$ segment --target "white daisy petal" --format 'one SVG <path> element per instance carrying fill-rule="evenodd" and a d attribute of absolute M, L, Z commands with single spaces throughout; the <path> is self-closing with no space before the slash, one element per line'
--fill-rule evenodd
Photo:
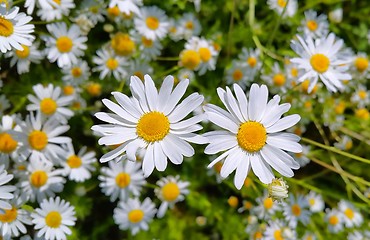
<path fill-rule="evenodd" d="M 275 133 L 280 131 L 285 130 L 291 127 L 297 123 L 301 118 L 298 114 L 294 114 L 283 118 L 278 121 L 273 125 L 267 128 L 266 129 L 267 133 Z"/>

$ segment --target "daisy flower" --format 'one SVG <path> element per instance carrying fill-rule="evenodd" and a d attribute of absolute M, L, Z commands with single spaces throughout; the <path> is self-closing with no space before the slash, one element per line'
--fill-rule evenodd
<path fill-rule="evenodd" d="M 141 192 L 142 187 L 145 183 L 145 179 L 143 173 L 141 169 L 141 164 L 139 163 L 128 161 L 121 161 L 117 162 L 113 161 L 108 162 L 109 167 L 101 167 L 101 175 L 97 178 L 101 181 L 99 185 L 106 196 L 110 196 L 110 201 L 113 202 L 118 198 L 123 201 L 125 201 L 129 198 L 131 194 L 135 196 L 139 196 Z"/>
<path fill-rule="evenodd" d="M 162 218 L 165 214 L 168 208 L 173 208 L 175 204 L 176 203 L 184 200 L 185 199 L 185 195 L 189 194 L 189 192 L 188 187 L 190 183 L 186 181 L 181 181 L 179 176 L 178 175 L 174 177 L 173 176 L 169 176 L 161 179 L 157 181 L 157 184 L 158 188 L 155 188 L 155 193 L 157 196 L 162 202 L 158 210 L 157 215 L 158 218 Z"/>
<path fill-rule="evenodd" d="M 57 20 L 61 20 L 63 16 L 69 16 L 70 10 L 75 8 L 76 6 L 73 1 L 74 0 L 56 0 L 58 1 L 52 0 L 43 0 L 44 4 L 44 7 L 42 7 L 37 11 L 37 15 L 41 18 L 41 20 L 49 22 L 52 21 Z"/>
<path fill-rule="evenodd" d="M 38 230 L 37 237 L 43 237 L 50 240 L 59 239 L 66 239 L 66 235 L 71 235 L 72 233 L 70 227 L 75 225 L 76 220 L 74 207 L 68 202 L 64 200 L 59 197 L 54 198 L 56 199 L 51 198 L 43 200 L 40 204 L 40 208 L 36 208 L 35 210 L 31 215 L 32 219 L 32 223 L 35 224 L 35 229 Z"/>
<path fill-rule="evenodd" d="M 116 55 L 124 57 L 128 57 L 135 53 L 136 47 L 136 45 L 133 37 L 126 33 L 119 32 L 113 35 L 110 43 L 111 47 Z M 142 36 L 143 35 L 137 34 L 138 35 Z"/>
<path fill-rule="evenodd" d="M 12 185 L 3 185 L 9 182 L 13 179 L 13 175 L 12 174 L 8 174 L 6 170 L 5 169 L 4 165 L 0 165 L 0 209 L 5 209 L 7 210 L 12 209 L 12 205 L 7 202 L 8 200 L 13 199 L 14 196 L 12 192 L 16 191 L 16 187 Z M 2 213 L 1 210 L 0 213 Z"/>
<path fill-rule="evenodd" d="M 144 36 L 139 35 L 135 36 L 137 42 L 139 46 L 140 54 L 140 58 L 141 58 L 146 61 L 150 61 L 150 60 L 154 59 L 161 54 L 162 46 L 159 40 L 158 39 L 154 40 L 147 38 Z"/>
<path fill-rule="evenodd" d="M 73 111 L 65 107 L 73 101 L 73 96 L 61 96 L 61 89 L 59 86 L 55 87 L 51 84 L 48 84 L 45 88 L 42 84 L 38 84 L 33 86 L 33 91 L 35 92 L 36 96 L 30 94 L 26 97 L 32 102 L 25 108 L 29 111 L 36 111 L 46 117 L 54 118 L 58 121 L 62 123 L 67 123 L 67 120 L 73 116 Z"/>
<path fill-rule="evenodd" d="M 357 230 L 356 230 L 353 232 L 348 234 L 347 239 L 348 240 L 365 240 L 370 239 L 370 231 L 366 230 L 364 230 L 361 232 Z"/>
<path fill-rule="evenodd" d="M 21 74 L 29 72 L 31 62 L 34 63 L 38 64 L 43 59 L 43 55 L 42 52 L 37 49 L 38 48 L 38 44 L 34 44 L 30 46 L 27 46 L 22 44 L 23 50 L 16 50 L 16 49 L 6 54 L 7 57 L 11 57 L 10 64 L 11 67 L 17 65 L 17 70 L 18 74 Z"/>
<path fill-rule="evenodd" d="M 194 36 L 199 36 L 199 35 L 201 31 L 201 26 L 199 21 L 195 16 L 193 13 L 185 13 L 178 21 L 178 30 L 184 39 L 189 39 Z"/>
<path fill-rule="evenodd" d="M 302 223 L 304 224 L 302 225 L 307 225 L 310 220 L 310 216 L 311 214 L 309 210 L 308 212 L 309 205 L 307 200 L 303 195 L 299 195 L 295 198 L 292 193 L 291 195 L 290 193 L 289 200 L 289 201 L 284 204 L 283 211 L 285 218 L 289 224 L 290 227 L 295 228 L 296 228 L 298 221 Z"/>
<path fill-rule="evenodd" d="M 22 45 L 31 46 L 32 42 L 36 37 L 30 34 L 34 32 L 34 24 L 28 24 L 32 19 L 32 17 L 28 16 L 24 13 L 19 13 L 19 7 L 15 7 L 10 10 L 0 17 L 0 52 L 5 53 L 13 48 L 22 51 L 23 49 Z"/>
<path fill-rule="evenodd" d="M 259 49 L 255 49 L 249 48 L 251 49 L 243 48 L 242 47 L 242 51 L 238 56 L 240 61 L 247 64 L 246 65 L 248 70 L 248 77 L 252 82 L 254 79 L 254 78 L 258 72 L 262 65 L 262 61 L 260 61 L 260 51 Z"/>
<path fill-rule="evenodd" d="M 334 147 L 335 147 L 342 150 L 349 151 L 353 146 L 353 142 L 352 140 L 349 136 L 345 135 L 341 135 L 339 141 L 334 143 Z"/>
<path fill-rule="evenodd" d="M 351 97 L 351 102 L 356 103 L 359 108 L 365 107 L 369 105 L 370 103 L 370 90 L 367 89 L 365 85 L 358 85 L 356 88 L 356 90 Z"/>
<path fill-rule="evenodd" d="M 62 73 L 65 75 L 62 78 L 62 80 L 75 86 L 76 86 L 88 80 L 90 76 L 90 69 L 87 62 L 79 59 L 77 63 L 70 66 L 62 69 Z"/>
<path fill-rule="evenodd" d="M 139 7 L 142 6 L 142 0 L 110 0 L 109 7 L 110 8 L 114 8 L 112 7 L 118 6 L 120 12 L 126 13 L 128 15 L 132 12 L 138 15 L 140 15 L 140 11 Z"/>
<path fill-rule="evenodd" d="M 97 66 L 93 68 L 93 71 L 100 72 L 100 76 L 99 77 L 101 80 L 112 75 L 113 75 L 116 80 L 121 81 L 127 74 L 126 70 L 124 68 L 127 64 L 125 58 L 118 56 L 117 56 L 110 51 L 105 49 L 100 49 L 95 53 L 98 55 L 93 57 L 93 61 Z"/>
<path fill-rule="evenodd" d="M 330 11 L 329 14 L 329 20 L 334 23 L 340 23 L 342 21 L 343 17 L 343 8 L 339 7 L 338 7 L 335 9 Z"/>
<path fill-rule="evenodd" d="M 83 182 L 86 180 L 91 178 L 91 172 L 95 171 L 95 167 L 93 165 L 96 161 L 95 152 L 91 151 L 87 152 L 87 147 L 82 147 L 76 155 L 73 145 L 70 143 L 66 145 L 66 151 L 65 156 L 66 161 L 62 163 L 65 170 L 65 174 L 67 174 L 69 179 L 78 182 Z"/>
<path fill-rule="evenodd" d="M 182 28 L 181 30 L 179 24 L 175 19 L 169 19 L 169 28 L 168 26 L 169 31 L 169 35 L 170 39 L 176 42 L 178 42 L 180 40 L 184 39 Z"/>
<path fill-rule="evenodd" d="M 198 75 L 203 75 L 208 70 L 212 71 L 215 70 L 218 53 L 215 49 L 212 42 L 207 40 L 203 38 L 200 38 L 198 42 L 197 40 L 197 44 L 196 48 L 199 54 L 201 61 L 198 71 Z"/>
<path fill-rule="evenodd" d="M 343 57 L 338 53 L 343 45 L 343 40 L 337 39 L 333 33 L 331 33 L 327 36 L 320 39 L 313 40 L 312 37 L 308 36 L 303 40 L 301 36 L 297 35 L 298 41 L 294 40 L 291 41 L 291 48 L 300 56 L 289 60 L 293 63 L 297 63 L 299 69 L 304 69 L 304 73 L 297 81 L 302 82 L 307 79 L 311 81 L 307 92 L 310 93 L 320 78 L 329 90 L 336 93 L 337 89 L 344 90 L 344 84 L 340 81 L 349 80 L 352 78 L 350 74 L 346 73 L 348 69 L 348 63 L 352 60 L 349 58 Z"/>
<path fill-rule="evenodd" d="M 297 29 L 299 30 L 297 31 L 303 32 L 304 35 L 309 35 L 314 38 L 320 38 L 327 35 L 328 33 L 329 24 L 327 20 L 327 15 L 323 14 L 318 15 L 316 11 L 312 10 L 307 10 L 309 11 L 304 12 L 305 18 L 301 23 L 301 27 Z"/>
<path fill-rule="evenodd" d="M 342 213 L 337 209 L 333 208 L 334 209 L 326 209 L 326 214 L 324 220 L 324 221 L 328 223 L 328 230 L 332 233 L 337 233 L 343 230 L 343 225 L 344 221 Z"/>
<path fill-rule="evenodd" d="M 263 195 L 263 196 L 257 198 L 256 201 L 256 206 L 251 208 L 251 213 L 255 215 L 261 220 L 266 220 L 270 218 L 278 211 L 282 210 L 281 209 L 280 205 L 276 202 L 275 203 L 271 197 L 268 197 L 268 193 L 266 190 Z"/>
<path fill-rule="evenodd" d="M 355 227 L 359 227 L 363 222 L 363 217 L 359 211 L 349 202 L 344 200 L 341 200 L 338 204 L 339 211 L 342 213 L 345 226 L 349 228 Z"/>
<path fill-rule="evenodd" d="M 53 165 L 49 162 L 45 162 L 37 158 L 31 157 L 29 164 L 27 168 L 27 174 L 23 176 L 23 177 L 18 184 L 22 191 L 21 196 L 23 199 L 27 199 L 33 202 L 36 200 L 40 202 L 45 198 L 50 197 L 54 197 L 56 193 L 62 192 L 64 186 L 65 180 L 61 175 L 65 172 L 61 169 L 54 170 Z"/>
<path fill-rule="evenodd" d="M 180 81 L 187 79 L 189 79 L 191 81 L 195 79 L 195 75 L 193 71 L 186 69 L 180 69 L 177 74 L 177 79 Z M 203 109 L 201 105 L 198 109 L 199 111 L 197 112 L 202 112 L 203 114 Z M 196 109 L 195 112 L 197 111 Z"/>
<path fill-rule="evenodd" d="M 83 0 L 78 11 L 77 12 L 77 16 L 83 16 L 91 22 L 93 27 L 99 22 L 104 22 L 105 18 L 104 15 L 107 5 L 108 4 L 101 0 L 94 1 L 86 0 L 84 2 Z"/>
<path fill-rule="evenodd" d="M 149 74 L 147 75 L 151 75 L 153 73 L 153 69 L 146 61 L 142 61 L 142 60 L 137 59 L 133 61 L 132 61 L 129 67 L 129 72 L 128 76 L 137 76 L 140 80 L 144 81 L 144 75 Z"/>
<path fill-rule="evenodd" d="M 272 71 L 270 74 L 266 75 L 262 75 L 261 78 L 262 79 L 270 86 L 270 88 L 274 90 L 274 92 L 280 92 L 285 93 L 287 89 L 286 86 L 287 78 L 284 71 L 282 70 L 277 62 L 275 62 L 273 66 Z"/>
<path fill-rule="evenodd" d="M 265 231 L 264 234 L 264 238 L 262 239 L 275 240 L 293 240 L 297 239 L 295 230 L 290 228 L 284 224 L 281 220 L 276 220 L 274 221 L 269 221 Z"/>
<path fill-rule="evenodd" d="M 283 16 L 281 17 L 286 17 L 286 16 L 290 17 L 294 16 L 297 10 L 298 4 L 297 0 L 268 0 L 267 3 L 268 4 L 270 9 L 275 11 L 278 14 Z M 282 15 L 284 10 L 285 10 L 284 15 Z"/>
<path fill-rule="evenodd" d="M 147 38 L 152 40 L 159 39 L 163 39 L 166 35 L 168 31 L 169 23 L 165 11 L 155 6 L 151 6 L 149 7 L 141 7 L 141 13 L 134 20 L 135 28 L 139 33 Z"/>
<path fill-rule="evenodd" d="M 193 93 L 178 104 L 179 101 L 184 94 L 189 84 L 189 80 L 185 80 L 180 82 L 173 91 L 174 79 L 172 76 L 167 76 L 164 80 L 160 89 L 158 92 L 151 77 L 148 75 L 143 76 L 145 80 L 144 84 L 138 77 L 131 77 L 130 87 L 133 97 L 131 98 L 121 93 L 117 92 L 112 93 L 119 105 L 107 99 L 103 99 L 103 104 L 115 113 L 111 114 L 100 112 L 94 115 L 101 120 L 111 124 L 95 125 L 91 129 L 105 135 L 97 141 L 101 145 L 112 145 L 121 144 L 120 146 L 104 155 L 100 159 L 101 163 L 111 160 L 124 153 L 126 153 L 128 160 L 136 161 L 136 152 L 140 149 L 146 149 L 145 155 L 143 160 L 142 167 L 145 176 L 147 177 L 151 174 L 155 166 L 158 171 L 164 171 L 167 166 L 167 157 L 173 164 L 181 164 L 183 160 L 183 156 L 190 157 L 194 155 L 194 148 L 187 142 L 199 143 L 201 144 L 206 142 L 205 138 L 194 133 L 192 133 L 203 128 L 198 123 L 203 119 L 203 115 L 198 115 L 185 120 L 182 120 L 203 102 L 204 97 L 197 93 Z"/>
<path fill-rule="evenodd" d="M 301 139 L 295 134 L 280 132 L 293 126 L 300 120 L 300 116 L 296 114 L 281 118 L 281 116 L 290 109 L 290 104 L 283 104 L 279 105 L 280 98 L 277 94 L 268 103 L 268 90 L 265 85 L 259 86 L 254 83 L 251 87 L 249 95 L 249 102 L 239 85 L 233 84 L 236 99 L 230 90 L 227 86 L 226 91 L 221 88 L 217 89 L 218 95 L 228 111 L 212 104 L 208 104 L 203 107 L 209 120 L 225 130 L 212 131 L 205 134 L 210 143 L 205 149 L 205 154 L 215 154 L 222 151 L 225 151 L 208 165 L 209 168 L 219 161 L 225 159 L 220 173 L 223 178 L 227 178 L 230 173 L 236 169 L 234 183 L 237 189 L 241 189 L 244 182 L 251 167 L 255 174 L 263 183 L 268 184 L 275 178 L 271 168 L 272 167 L 282 175 L 291 178 L 294 174 L 292 169 L 298 169 L 299 165 L 292 157 L 283 150 L 294 152 L 301 152 L 303 147 L 297 142 Z"/>
<path fill-rule="evenodd" d="M 72 24 L 68 29 L 66 23 L 60 22 L 46 25 L 47 29 L 52 36 L 46 36 L 42 39 L 46 42 L 47 49 L 46 47 L 45 52 L 48 52 L 47 57 L 51 63 L 57 61 L 58 66 L 61 68 L 70 66 L 74 64 L 78 63 L 78 57 L 84 56 L 84 52 L 87 48 L 85 43 L 87 40 L 87 36 L 81 36 L 81 32 L 79 27 L 75 24 Z"/>
<path fill-rule="evenodd" d="M 323 200 L 321 195 L 312 191 L 310 191 L 305 197 L 309 205 L 310 211 L 314 213 L 323 211 L 325 204 Z"/>
<path fill-rule="evenodd" d="M 367 54 L 363 52 L 360 52 L 354 57 L 353 58 L 351 66 L 351 71 L 356 78 L 367 78 L 369 73 L 369 60 Z"/>
<path fill-rule="evenodd" d="M 129 198 L 126 203 L 122 201 L 118 203 L 118 207 L 114 209 L 114 213 L 113 217 L 115 222 L 121 230 L 125 230 L 130 229 L 132 234 L 135 235 L 141 230 L 147 231 L 149 228 L 148 223 L 151 222 L 156 212 L 155 204 L 151 200 L 150 198 L 146 198 L 142 203 L 136 198 Z"/>

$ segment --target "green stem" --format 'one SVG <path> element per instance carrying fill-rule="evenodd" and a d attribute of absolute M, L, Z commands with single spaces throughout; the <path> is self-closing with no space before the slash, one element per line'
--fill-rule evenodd
<path fill-rule="evenodd" d="M 24 105 L 27 100 L 27 97 L 22 97 L 18 103 L 12 110 L 9 114 L 10 115 L 12 115 L 20 110 Z"/>
<path fill-rule="evenodd" d="M 362 135 L 347 128 L 343 127 L 342 126 L 339 130 L 345 134 L 362 142 L 364 142 L 368 145 L 370 145 L 370 140 L 365 137 Z"/>
<path fill-rule="evenodd" d="M 236 0 L 233 1 L 233 6 L 230 18 L 229 29 L 228 33 L 227 46 L 227 60 L 228 62 L 231 53 L 232 43 L 232 39 L 231 35 L 233 30 L 234 22 L 234 18 L 235 10 Z"/>
<path fill-rule="evenodd" d="M 249 24 L 253 32 L 254 21 L 255 17 L 255 0 L 250 0 L 249 3 Z"/>
<path fill-rule="evenodd" d="M 161 61 L 179 61 L 179 57 L 157 57 L 156 60 Z"/>
<path fill-rule="evenodd" d="M 166 76 L 173 72 L 178 71 L 176 70 L 180 69 L 180 67 L 176 65 L 177 66 L 175 66 L 168 70 L 162 73 L 161 76 Z"/>
<path fill-rule="evenodd" d="M 266 46 L 268 49 L 271 45 L 275 37 L 277 31 L 281 23 L 281 21 L 285 12 L 286 12 L 286 9 L 289 3 L 289 0 L 287 0 L 286 5 L 285 5 L 283 10 L 282 12 L 279 16 L 272 32 L 266 45 Z"/>

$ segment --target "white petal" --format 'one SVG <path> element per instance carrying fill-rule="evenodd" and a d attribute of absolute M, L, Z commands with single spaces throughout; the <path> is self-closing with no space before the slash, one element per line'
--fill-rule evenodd
<path fill-rule="evenodd" d="M 149 144 L 146 151 L 143 161 L 142 165 L 142 169 L 144 173 L 144 176 L 147 177 L 153 172 L 154 168 L 154 161 L 153 156 L 154 158 L 153 148 L 153 144 Z"/>
<path fill-rule="evenodd" d="M 162 150 L 161 144 L 158 142 L 154 142 L 154 158 L 155 166 L 158 171 L 163 171 L 166 169 L 167 165 L 167 158 L 163 151 Z"/>
<path fill-rule="evenodd" d="M 241 159 L 239 156 L 240 149 L 239 148 L 235 148 L 234 150 L 230 152 L 230 153 L 226 158 L 220 172 L 221 177 L 224 178 L 228 177 L 231 172 L 235 170 L 241 160 Z"/>
<path fill-rule="evenodd" d="M 236 97 L 238 101 L 240 110 L 244 118 L 244 121 L 248 121 L 249 120 L 248 115 L 248 101 L 246 96 L 244 92 L 241 87 L 237 84 L 234 84 L 233 87 L 234 87 L 234 91 L 236 95 Z"/>
<path fill-rule="evenodd" d="M 160 143 L 163 151 L 166 156 L 168 157 L 171 162 L 177 165 L 182 163 L 183 159 L 183 158 L 182 154 L 178 151 L 175 150 L 177 149 L 171 141 L 161 141 Z"/>
<path fill-rule="evenodd" d="M 288 151 L 296 153 L 298 153 L 302 152 L 302 146 L 298 143 L 296 141 L 292 141 L 290 135 L 283 135 L 284 134 L 274 136 L 270 134 L 267 136 L 266 143 L 267 143 L 272 146 Z M 295 136 L 297 135 L 292 134 L 291 135 Z"/>
<path fill-rule="evenodd" d="M 261 151 L 261 154 L 264 160 L 277 171 L 281 174 L 287 177 L 291 177 L 295 175 L 294 174 L 290 167 L 288 166 L 282 161 L 269 149 L 271 149 L 267 144 L 266 147 L 265 145 Z"/>
<path fill-rule="evenodd" d="M 130 141 L 126 142 L 121 145 L 115 149 L 105 154 L 100 158 L 100 162 L 102 163 L 106 162 L 115 158 L 124 152 L 127 144 L 130 143 L 128 142 Z"/>
<path fill-rule="evenodd" d="M 158 107 L 157 105 L 158 111 L 164 111 L 164 109 L 166 105 L 168 102 L 169 97 L 170 97 L 174 82 L 174 80 L 173 76 L 167 76 L 164 80 L 161 87 L 159 91 L 158 102 Z"/>
<path fill-rule="evenodd" d="M 211 155 L 212 154 L 218 153 L 218 152 L 227 150 L 234 147 L 238 144 L 235 136 L 225 135 L 224 136 L 220 136 L 213 140 L 209 140 L 212 142 L 205 148 L 204 153 Z"/>
<path fill-rule="evenodd" d="M 205 98 L 197 93 L 193 93 L 182 101 L 168 116 L 170 123 L 175 123 L 181 120 L 187 116 L 188 114 L 201 105 L 204 99 Z"/>
<path fill-rule="evenodd" d="M 207 168 L 211 168 L 218 162 L 222 160 L 229 155 L 231 151 L 234 151 L 236 147 L 233 148 L 225 152 L 211 162 L 207 167 Z"/>
<path fill-rule="evenodd" d="M 144 77 L 145 83 L 145 93 L 147 98 L 147 102 L 150 110 L 152 111 L 156 110 L 158 99 L 158 93 L 156 88 L 154 84 L 154 82 L 148 74 L 147 73 Z"/>
<path fill-rule="evenodd" d="M 186 80 L 180 81 L 170 96 L 170 97 L 163 111 L 165 115 L 167 115 L 172 112 L 172 111 L 184 94 L 189 84 L 189 80 L 188 79 L 184 79 Z"/>
<path fill-rule="evenodd" d="M 301 117 L 297 114 L 293 114 L 285 117 L 281 119 L 273 125 L 269 127 L 266 128 L 266 132 L 269 133 L 274 133 L 285 130 L 291 127 L 300 121 Z"/>
<path fill-rule="evenodd" d="M 250 169 L 250 157 L 245 154 L 243 154 L 243 155 L 238 167 L 237 167 L 234 179 L 234 184 L 238 190 L 240 190 L 244 183 Z"/>
<path fill-rule="evenodd" d="M 262 160 L 260 156 L 257 154 L 252 154 L 250 158 L 252 169 L 255 174 L 260 180 L 262 182 L 266 184 L 272 183 L 271 182 L 274 177 L 274 176 L 270 167 L 266 164 L 264 160 Z"/>

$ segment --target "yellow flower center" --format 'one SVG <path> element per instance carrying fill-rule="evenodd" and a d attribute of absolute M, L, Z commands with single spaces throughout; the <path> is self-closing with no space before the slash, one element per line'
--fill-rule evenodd
<path fill-rule="evenodd" d="M 99 7 L 97 6 L 93 6 L 89 8 L 90 12 L 95 13 L 93 14 L 98 14 L 99 12 Z"/>
<path fill-rule="evenodd" d="M 305 108 L 310 110 L 312 108 L 312 104 L 310 100 L 304 102 L 304 106 Z"/>
<path fill-rule="evenodd" d="M 334 225 L 338 224 L 339 220 L 337 216 L 331 216 L 329 219 L 329 224 Z"/>
<path fill-rule="evenodd" d="M 248 188 L 249 187 L 252 185 L 252 180 L 248 177 L 244 180 L 244 184 L 243 185 Z"/>
<path fill-rule="evenodd" d="M 187 23 L 186 21 L 185 28 L 192 30 L 194 26 L 193 27 L 193 22 L 192 21 L 188 21 Z"/>
<path fill-rule="evenodd" d="M 34 187 L 39 188 L 45 185 L 48 179 L 48 176 L 46 172 L 42 170 L 37 170 L 32 173 L 30 177 L 30 182 Z"/>
<path fill-rule="evenodd" d="M 312 207 L 315 203 L 315 199 L 311 198 L 310 200 L 309 198 L 309 203 Z"/>
<path fill-rule="evenodd" d="M 292 77 L 298 77 L 298 69 L 296 68 L 291 68 L 291 73 Z"/>
<path fill-rule="evenodd" d="M 258 231 L 256 232 L 255 233 L 253 237 L 253 239 L 257 240 L 258 239 L 262 239 L 263 235 L 262 232 Z"/>
<path fill-rule="evenodd" d="M 315 31 L 316 30 L 318 26 L 317 22 L 313 20 L 309 20 L 309 22 L 308 20 L 306 24 L 307 28 L 311 31 Z"/>
<path fill-rule="evenodd" d="M 218 173 L 220 173 L 221 169 L 223 165 L 223 163 L 221 162 L 217 162 L 214 166 L 215 171 Z"/>
<path fill-rule="evenodd" d="M 301 158 L 303 156 L 303 152 L 299 152 L 301 153 L 295 153 L 296 158 Z"/>
<path fill-rule="evenodd" d="M 111 17 L 115 17 L 119 16 L 120 12 L 119 8 L 117 7 L 119 6 L 115 6 L 111 8 L 108 8 L 107 11 L 108 15 L 113 16 Z"/>
<path fill-rule="evenodd" d="M 40 103 L 40 108 L 41 112 L 47 115 L 51 115 L 54 114 L 57 108 L 57 104 L 54 99 L 48 98 L 44 98 Z"/>
<path fill-rule="evenodd" d="M 76 78 L 79 78 L 82 74 L 82 69 L 79 67 L 73 67 L 71 70 L 71 75 Z"/>
<path fill-rule="evenodd" d="M 132 223 L 137 223 L 141 221 L 142 221 L 142 220 L 144 216 L 144 212 L 140 209 L 133 209 L 135 210 L 131 210 L 128 214 L 128 220 Z"/>
<path fill-rule="evenodd" d="M 365 108 L 360 108 L 362 109 L 357 109 L 355 112 L 356 117 L 360 118 L 361 119 L 365 120 L 369 119 L 369 111 Z"/>
<path fill-rule="evenodd" d="M 345 150 L 349 150 L 353 147 L 353 143 L 352 140 L 348 140 L 345 144 Z"/>
<path fill-rule="evenodd" d="M 361 73 L 365 71 L 368 67 L 369 63 L 368 59 L 364 57 L 360 57 L 356 58 L 356 59 L 354 64 L 357 70 Z"/>
<path fill-rule="evenodd" d="M 249 152 L 256 152 L 263 148 L 264 144 L 265 146 L 267 136 L 265 127 L 260 123 L 252 121 L 248 121 L 240 125 L 237 135 L 237 140 L 240 147 L 245 150 Z"/>
<path fill-rule="evenodd" d="M 170 123 L 168 119 L 163 113 L 154 111 L 145 114 L 141 116 L 139 120 L 136 128 L 138 136 L 142 138 L 146 141 L 149 142 L 153 142 L 162 140 L 168 133 L 170 129 Z"/>
<path fill-rule="evenodd" d="M 241 80 L 243 76 L 243 72 L 239 69 L 235 69 L 232 76 L 234 81 L 239 81 Z"/>
<path fill-rule="evenodd" d="M 265 200 L 264 198 L 263 204 L 265 209 L 269 209 L 273 207 L 273 202 L 272 198 L 266 198 Z"/>
<path fill-rule="evenodd" d="M 280 73 L 276 74 L 275 74 L 273 78 L 273 81 L 274 85 L 279 86 L 283 86 L 285 84 L 286 80 L 284 74 Z"/>
<path fill-rule="evenodd" d="M 303 81 L 301 85 L 301 88 L 303 92 L 307 93 L 308 91 L 309 86 L 310 84 L 310 80 L 307 79 Z M 316 93 L 317 89 L 318 89 L 318 85 L 316 84 L 313 88 L 311 92 L 309 93 L 312 94 Z"/>
<path fill-rule="evenodd" d="M 140 71 L 135 71 L 133 75 L 137 76 L 138 77 L 143 81 L 144 79 L 144 74 Z"/>
<path fill-rule="evenodd" d="M 235 208 L 237 207 L 239 202 L 237 197 L 233 196 L 230 196 L 228 200 L 228 203 L 230 207 Z"/>
<path fill-rule="evenodd" d="M 53 0 L 56 4 L 60 5 L 61 4 L 61 0 Z"/>
<path fill-rule="evenodd" d="M 169 202 L 173 201 L 177 199 L 180 193 L 180 190 L 177 184 L 173 182 L 170 182 L 168 183 L 162 187 L 162 195 L 164 199 L 164 200 Z"/>
<path fill-rule="evenodd" d="M 159 26 L 159 22 L 158 18 L 154 17 L 155 16 L 151 16 L 146 19 L 146 24 L 148 28 L 152 30 L 156 30 Z"/>
<path fill-rule="evenodd" d="M 249 57 L 247 60 L 248 65 L 253 68 L 255 67 L 257 63 L 257 59 L 254 57 Z"/>
<path fill-rule="evenodd" d="M 3 153 L 8 154 L 13 152 L 16 148 L 18 144 L 18 142 L 13 139 L 11 135 L 5 132 L 1 133 L 0 134 L 0 152 Z"/>
<path fill-rule="evenodd" d="M 78 101 L 74 101 L 71 106 L 72 108 L 72 109 L 76 110 L 81 108 L 81 103 Z"/>
<path fill-rule="evenodd" d="M 23 59 L 27 58 L 29 56 L 30 52 L 30 50 L 28 46 L 22 45 L 23 49 L 24 50 L 16 50 L 15 53 L 16 54 L 18 58 Z"/>
<path fill-rule="evenodd" d="M 50 227 L 51 228 L 58 228 L 61 224 L 62 222 L 62 218 L 61 214 L 57 211 L 51 211 L 46 215 L 45 220 L 46 225 Z"/>
<path fill-rule="evenodd" d="M 275 230 L 273 236 L 274 234 L 274 239 L 277 240 L 284 240 L 284 239 L 281 234 L 281 230 L 277 229 L 279 230 Z"/>
<path fill-rule="evenodd" d="M 294 204 L 294 206 L 293 204 L 291 208 L 293 215 L 298 216 L 302 215 L 301 214 L 301 209 L 299 205 L 298 204 Z"/>
<path fill-rule="evenodd" d="M 14 31 L 13 24 L 12 22 L 2 17 L 0 17 L 0 36 L 4 37 L 8 37 L 12 35 Z"/>
<path fill-rule="evenodd" d="M 115 70 L 117 68 L 119 64 L 117 60 L 113 58 L 109 58 L 106 62 L 106 67 L 111 70 Z"/>
<path fill-rule="evenodd" d="M 122 172 L 118 174 L 115 179 L 117 186 L 119 186 L 121 188 L 126 188 L 130 183 L 130 179 L 131 181 L 130 175 L 124 172 Z"/>
<path fill-rule="evenodd" d="M 358 95 L 360 98 L 360 99 L 364 100 L 367 96 L 367 92 L 363 90 L 359 90 Z"/>
<path fill-rule="evenodd" d="M 153 41 L 152 40 L 147 38 L 143 36 L 142 38 L 142 42 L 145 47 L 150 48 L 153 46 Z"/>
<path fill-rule="evenodd" d="M 185 67 L 191 70 L 193 70 L 197 68 L 201 61 L 201 58 L 198 52 L 193 50 L 185 50 L 181 52 L 180 57 L 181 64 Z"/>
<path fill-rule="evenodd" d="M 0 214 L 0 221 L 4 223 L 10 223 L 14 221 L 15 220 L 16 220 L 18 213 L 17 214 L 17 209 L 15 207 L 11 207 L 13 208 L 9 210 L 8 209 L 4 209 L 2 210 L 6 212 L 4 214 Z"/>
<path fill-rule="evenodd" d="M 349 219 L 352 220 L 354 216 L 354 213 L 352 209 L 348 208 L 344 211 L 345 216 Z"/>
<path fill-rule="evenodd" d="M 93 83 L 89 84 L 86 88 L 87 92 L 92 96 L 99 96 L 101 93 L 101 85 L 98 83 Z"/>
<path fill-rule="evenodd" d="M 74 155 L 70 156 L 67 160 L 67 164 L 68 164 L 70 168 L 78 168 L 82 165 L 82 161 L 81 158 L 76 155 Z"/>
<path fill-rule="evenodd" d="M 63 91 L 64 95 L 72 95 L 74 92 L 74 87 L 70 85 L 67 85 L 63 87 Z"/>
<path fill-rule="evenodd" d="M 250 201 L 246 201 L 244 204 L 244 208 L 249 210 L 250 209 L 251 209 L 253 205 L 252 204 Z"/>
<path fill-rule="evenodd" d="M 120 32 L 116 34 L 115 35 L 111 41 L 111 45 L 116 54 L 120 55 L 121 56 L 126 56 L 130 55 L 134 52 L 135 48 L 135 43 L 128 34 L 125 34 Z"/>
<path fill-rule="evenodd" d="M 345 112 L 346 105 L 344 101 L 340 101 L 335 107 L 334 109 L 336 114 L 343 114 L 344 110 Z"/>
<path fill-rule="evenodd" d="M 212 55 L 211 57 L 211 51 L 207 48 L 203 47 L 198 50 L 199 52 L 200 57 L 203 62 L 207 62 L 211 59 Z"/>
<path fill-rule="evenodd" d="M 42 131 L 36 130 L 35 130 L 31 132 L 28 137 L 28 141 L 31 147 L 32 148 L 36 150 L 40 151 L 44 149 L 48 143 L 48 137 L 46 133 Z"/>
<path fill-rule="evenodd" d="M 286 5 L 288 3 L 284 0 L 278 0 L 277 2 L 278 6 L 281 6 L 279 7 L 284 8 Z"/>
<path fill-rule="evenodd" d="M 169 32 L 174 34 L 175 33 L 177 32 L 177 28 L 175 26 L 171 26 L 173 27 L 170 27 Z"/>
<path fill-rule="evenodd" d="M 323 73 L 327 71 L 330 65 L 330 61 L 328 57 L 323 54 L 317 53 L 319 54 L 316 54 L 312 55 L 310 59 L 310 63 L 312 67 L 315 71 L 319 73 Z"/>
<path fill-rule="evenodd" d="M 73 42 L 69 37 L 65 36 L 62 36 L 58 38 L 56 42 L 56 46 L 59 51 L 59 52 L 64 53 L 70 52 L 73 46 Z"/>

